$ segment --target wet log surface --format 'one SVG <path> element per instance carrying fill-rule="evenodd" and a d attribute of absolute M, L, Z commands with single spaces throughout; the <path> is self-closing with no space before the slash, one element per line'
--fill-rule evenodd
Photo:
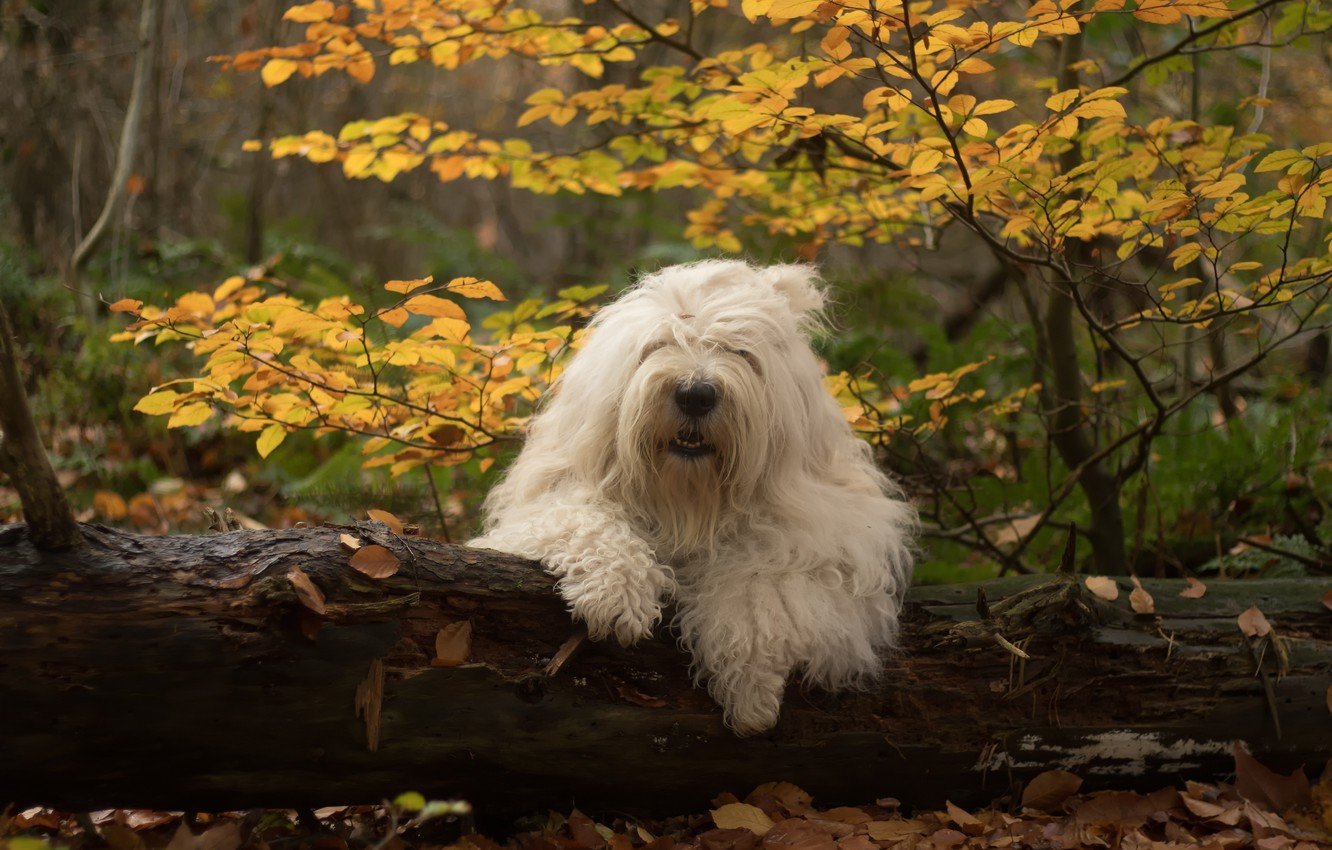
<path fill-rule="evenodd" d="M 22 526 L 0 527 L 0 801 L 94 808 L 130 806 L 201 810 L 372 802 L 405 790 L 471 798 L 484 818 L 552 809 L 657 814 L 700 810 L 720 791 L 745 793 L 761 781 L 792 780 L 827 805 L 893 796 L 909 805 L 988 801 L 1044 769 L 1067 768 L 1097 785 L 1160 787 L 1179 778 L 1222 779 L 1231 769 L 1230 743 L 1238 738 L 1273 768 L 1319 768 L 1332 754 L 1332 613 L 1321 602 L 1328 580 L 1212 581 L 1202 599 L 1181 598 L 1182 581 L 1143 581 L 1155 600 L 1156 615 L 1133 614 L 1126 579 L 1114 603 L 1096 599 L 1071 577 L 1022 577 L 969 585 L 914 588 L 909 596 L 902 655 L 885 660 L 885 676 L 873 692 L 836 696 L 790 687 L 779 727 L 770 735 L 741 741 L 725 730 L 708 696 L 690 684 L 685 659 L 669 634 L 633 650 L 583 641 L 570 657 L 550 662 L 579 632 L 538 566 L 509 556 L 392 534 L 383 524 L 155 538 L 84 525 L 88 548 L 64 553 L 36 552 Z M 398 574 L 377 582 L 351 569 L 341 533 L 390 548 L 403 562 Z M 432 665 L 440 628 L 468 622 L 473 636 L 466 664 Z M 1281 646 L 1244 637 L 1236 616 L 1255 603 L 1275 628 Z M 321 615 L 299 600 L 291 570 L 302 571 L 326 598 Z M 1031 655 L 1021 662 L 995 635 Z M 978 615 L 978 587 L 985 595 L 988 620 Z"/>

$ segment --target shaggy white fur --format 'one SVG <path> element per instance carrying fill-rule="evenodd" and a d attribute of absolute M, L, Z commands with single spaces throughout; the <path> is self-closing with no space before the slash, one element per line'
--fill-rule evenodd
<path fill-rule="evenodd" d="M 710 261 L 664 269 L 647 277 L 595 317 L 583 347 L 572 360 L 532 425 L 524 450 L 487 500 L 485 534 L 471 543 L 539 560 L 559 579 L 559 590 L 596 640 L 613 635 L 627 646 L 650 634 L 671 596 L 678 603 L 675 624 L 728 725 L 742 735 L 774 726 L 788 675 L 802 669 L 805 680 L 830 689 L 858 686 L 882 670 L 878 652 L 894 642 L 901 596 L 910 576 L 915 512 L 873 462 L 868 445 L 856 438 L 822 383 L 823 371 L 808 342 L 825 303 L 815 271 L 803 265 L 758 268 L 737 261 Z"/>

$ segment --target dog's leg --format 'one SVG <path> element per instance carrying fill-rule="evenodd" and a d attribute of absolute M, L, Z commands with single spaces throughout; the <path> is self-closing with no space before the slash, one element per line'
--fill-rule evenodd
<path fill-rule="evenodd" d="M 684 640 L 693 655 L 695 676 L 705 681 L 710 695 L 723 707 L 725 724 L 739 735 L 750 735 L 770 729 L 778 720 L 785 684 L 799 657 L 783 602 L 782 578 L 743 568 L 743 563 L 704 566 L 681 587 L 681 609 L 678 622 Z"/>
<path fill-rule="evenodd" d="M 551 497 L 549 504 L 537 507 L 517 521 L 503 522 L 470 545 L 497 549 L 541 561 L 549 573 L 559 578 L 558 588 L 575 618 L 586 623 L 591 638 L 599 641 L 613 634 L 622 645 L 629 646 L 649 635 L 660 619 L 663 601 L 674 594 L 675 584 L 671 569 L 657 562 L 648 544 L 632 530 L 628 522 L 594 503 Z"/>
<path fill-rule="evenodd" d="M 830 689 L 855 687 L 876 676 L 883 668 L 877 651 L 890 642 L 896 619 L 896 605 L 886 593 L 868 597 L 853 597 L 838 583 L 836 570 L 774 573 L 735 562 L 734 569 L 699 576 L 681 589 L 680 628 L 694 656 L 697 676 L 706 679 L 709 691 L 723 708 L 726 723 L 740 736 L 765 731 L 777 723 L 785 686 L 792 672 L 802 668 L 806 680 Z"/>

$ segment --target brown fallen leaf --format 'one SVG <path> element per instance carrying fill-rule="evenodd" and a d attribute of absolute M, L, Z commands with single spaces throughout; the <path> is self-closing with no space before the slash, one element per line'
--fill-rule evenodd
<path fill-rule="evenodd" d="M 862 809 L 855 807 L 844 806 L 833 808 L 820 813 L 819 818 L 826 820 L 837 821 L 856 825 L 870 822 L 873 818 Z"/>
<path fill-rule="evenodd" d="M 384 579 L 390 577 L 399 571 L 401 564 L 400 559 L 384 546 L 376 545 L 370 545 L 357 549 L 351 556 L 349 563 L 354 569 L 372 579 Z"/>
<path fill-rule="evenodd" d="M 737 802 L 726 804 L 712 811 L 712 818 L 717 827 L 721 829 L 747 829 L 761 837 L 767 834 L 774 827 L 774 822 L 759 808 L 750 804 Z"/>
<path fill-rule="evenodd" d="M 394 534 L 402 535 L 404 531 L 403 523 L 394 515 L 389 512 L 377 509 L 368 509 L 366 512 L 370 520 L 380 522 L 387 526 Z"/>
<path fill-rule="evenodd" d="M 792 818 L 780 822 L 765 835 L 762 846 L 764 850 L 836 850 L 836 842 L 828 832 L 809 822 L 798 818 Z"/>
<path fill-rule="evenodd" d="M 448 625 L 440 629 L 436 637 L 435 646 L 436 657 L 431 662 L 432 666 L 456 666 L 466 662 L 470 655 L 472 635 L 472 625 L 470 621 L 460 621 Z"/>
<path fill-rule="evenodd" d="M 1130 576 L 1134 588 L 1130 595 L 1130 606 L 1136 614 L 1146 615 L 1155 613 L 1154 600 L 1150 593 L 1143 588 L 1137 576 Z"/>
<path fill-rule="evenodd" d="M 1179 793 L 1174 788 L 1165 788 L 1144 796 L 1130 791 L 1107 791 L 1090 794 L 1080 800 L 1072 811 L 1077 822 L 1085 824 L 1109 824 L 1125 830 L 1143 825 L 1150 818 L 1166 810 L 1175 808 L 1179 800 Z"/>
<path fill-rule="evenodd" d="M 817 815 L 809 815 L 804 822 L 835 840 L 846 838 L 854 834 L 856 829 L 854 825 L 842 821 L 826 819 Z"/>
<path fill-rule="evenodd" d="M 1272 629 L 1271 624 L 1254 603 L 1236 619 L 1242 632 L 1249 637 L 1264 637 L 1271 633 Z"/>
<path fill-rule="evenodd" d="M 354 551 L 358 549 L 362 546 L 362 542 L 353 535 L 347 533 L 343 533 L 339 535 L 340 546 L 348 551 Z"/>
<path fill-rule="evenodd" d="M 975 836 L 984 832 L 984 826 L 980 820 L 963 809 L 957 806 L 950 801 L 946 801 L 946 810 L 950 819 L 961 830 L 968 835 Z"/>
<path fill-rule="evenodd" d="M 239 823 L 229 821 L 210 828 L 198 836 L 193 835 L 183 819 L 165 850 L 236 850 L 242 844 Z"/>
<path fill-rule="evenodd" d="M 910 819 L 887 821 L 873 821 L 867 825 L 867 835 L 876 841 L 889 841 L 894 842 L 903 840 L 909 837 L 919 835 L 924 826 L 921 821 Z"/>
<path fill-rule="evenodd" d="M 1196 578 L 1190 577 L 1186 577 L 1187 587 L 1179 593 L 1180 597 L 1195 599 L 1201 598 L 1205 595 L 1207 588 L 1205 584 Z"/>
<path fill-rule="evenodd" d="M 786 809 L 788 813 L 797 814 L 809 812 L 812 802 L 812 797 L 802 789 L 790 782 L 768 782 L 758 786 L 746 797 L 746 802 L 753 803 L 757 797 L 766 796 L 771 796 L 781 803 Z"/>
<path fill-rule="evenodd" d="M 1322 598 L 1322 602 L 1324 606 L 1330 610 L 1332 610 L 1332 590 L 1328 590 Z"/>
<path fill-rule="evenodd" d="M 1072 773 L 1061 770 L 1050 770 L 1037 775 L 1024 788 L 1021 802 L 1023 806 L 1046 812 L 1055 812 L 1071 796 L 1077 793 L 1083 783 L 1083 779 Z"/>
<path fill-rule="evenodd" d="M 300 603 L 314 613 L 322 616 L 326 614 L 326 601 L 324 595 L 313 583 L 307 574 L 298 567 L 292 566 L 287 575 Z"/>
<path fill-rule="evenodd" d="M 599 831 L 594 821 L 579 811 L 575 809 L 570 815 L 568 822 L 569 831 L 573 841 L 587 850 L 596 850 L 606 845 L 606 839 Z"/>
<path fill-rule="evenodd" d="M 1214 818 L 1225 813 L 1226 807 L 1218 804 L 1196 799 L 1182 794 L 1182 802 L 1189 811 L 1196 816 L 1204 818 Z"/>
<path fill-rule="evenodd" d="M 697 837 L 701 850 L 758 850 L 760 843 L 760 837 L 750 830 L 745 828 L 732 828 L 728 829 L 716 828 L 702 833 Z M 669 848 L 677 846 L 673 840 Z"/>
<path fill-rule="evenodd" d="M 1115 601 L 1119 595 L 1119 587 L 1113 579 L 1102 576 L 1089 576 L 1084 579 L 1084 585 L 1097 597 L 1107 601 Z"/>
<path fill-rule="evenodd" d="M 878 850 L 878 845 L 866 835 L 856 834 L 838 840 L 838 850 Z"/>
<path fill-rule="evenodd" d="M 1250 802 L 1267 806 L 1277 813 L 1312 803 L 1311 785 L 1302 768 L 1298 768 L 1287 776 L 1280 775 L 1264 766 L 1245 750 L 1237 740 L 1232 746 L 1235 762 L 1235 787 L 1239 794 Z"/>
<path fill-rule="evenodd" d="M 962 845 L 966 840 L 967 836 L 961 832 L 948 828 L 944 828 L 936 831 L 930 836 L 930 842 L 935 850 L 952 850 Z"/>

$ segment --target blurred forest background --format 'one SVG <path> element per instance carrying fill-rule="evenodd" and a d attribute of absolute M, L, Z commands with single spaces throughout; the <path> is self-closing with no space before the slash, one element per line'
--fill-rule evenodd
<path fill-rule="evenodd" d="M 572 93 L 632 77 L 617 66 L 600 81 L 567 66 L 515 58 L 469 63 L 445 73 L 427 63 L 387 66 L 366 83 L 336 72 L 277 85 L 209 58 L 302 40 L 303 24 L 282 20 L 289 3 L 200 0 L 162 3 L 149 19 L 153 51 L 137 153 L 105 239 L 77 275 L 70 271 L 76 246 L 94 226 L 112 186 L 139 45 L 141 4 L 98 0 L 0 1 L 0 288 L 31 370 L 29 390 L 62 479 L 81 518 L 162 533 L 204 529 L 203 507 L 231 507 L 247 525 L 281 527 L 387 510 L 435 535 L 466 536 L 483 494 L 512 451 L 400 475 L 362 467 L 362 444 L 352 435 L 294 434 L 262 460 L 252 438 L 214 418 L 197 428 L 174 428 L 133 408 L 155 386 L 198 369 L 185 347 L 110 342 L 127 322 L 104 306 L 127 298 L 159 305 L 254 269 L 307 301 L 344 294 L 366 305 L 388 304 L 384 280 L 472 276 L 495 281 L 511 300 L 551 300 L 568 287 L 624 287 L 645 269 L 725 253 L 688 230 L 702 190 L 686 187 L 618 193 L 532 193 L 499 179 L 438 180 L 424 170 L 390 180 L 345 178 L 339 168 L 247 149 L 245 144 L 385 115 L 414 112 L 489 136 L 521 137 L 547 147 L 576 138 L 571 129 L 539 121 L 514 129 L 531 93 L 551 86 Z M 1160 342 L 1150 386 L 1205 387 L 1158 428 L 1140 468 L 1116 489 L 1125 567 L 1143 575 L 1326 575 L 1331 542 L 1327 332 L 1302 326 L 1251 368 L 1216 386 L 1204 386 L 1226 355 L 1221 341 L 1247 327 L 1219 321 Z M 1029 302 L 1040 287 L 965 228 L 927 221 L 888 239 L 817 238 L 742 221 L 735 231 L 746 255 L 759 262 L 817 260 L 835 292 L 834 330 L 819 342 L 832 374 L 866 375 L 893 412 L 929 419 L 930 389 L 947 382 L 989 402 L 1022 393 L 1049 363 Z M 883 458 L 921 505 L 927 522 L 922 581 L 950 581 L 1055 567 L 1070 527 L 1089 528 L 1096 513 L 1082 491 L 1054 499 L 1069 465 L 1056 450 L 1057 421 L 1019 398 L 1007 409 L 983 408 L 973 396 L 931 430 L 886 424 L 875 433 Z M 1256 15 L 1204 53 L 1180 53 L 1137 74 L 1122 102 L 1134 118 L 1166 115 L 1273 136 L 1276 148 L 1299 148 L 1332 138 L 1332 55 L 1318 3 L 1288 3 L 1303 15 L 1283 37 L 1273 36 L 1274 17 Z M 1102 362 L 1108 347 L 1082 328 L 1078 339 L 1089 426 L 1098 435 L 1150 408 L 1144 390 Z M 1106 79 L 1210 22 L 1187 19 L 1172 29 L 1098 18 L 1082 36 Z M 991 97 L 1046 99 L 1060 63 L 1044 43 L 1006 55 L 1002 72 L 974 84 Z M 689 37 L 703 55 L 748 39 L 757 28 L 736 9 L 715 9 Z M 1312 254 L 1325 249 L 1326 214 L 1303 221 L 1296 242 Z M 687 2 L 632 4 L 652 21 L 689 14 Z M 547 13 L 616 16 L 571 0 L 532 4 Z M 17 497 L 0 480 L 0 522 L 19 519 Z M 669 62 L 669 45 L 643 47 L 648 62 Z M 500 305 L 468 303 L 474 326 Z M 1139 261 L 1169 268 L 1164 251 Z M 1109 295 L 1108 313 L 1132 301 Z M 1315 177 L 1329 157 L 1314 151 Z"/>

